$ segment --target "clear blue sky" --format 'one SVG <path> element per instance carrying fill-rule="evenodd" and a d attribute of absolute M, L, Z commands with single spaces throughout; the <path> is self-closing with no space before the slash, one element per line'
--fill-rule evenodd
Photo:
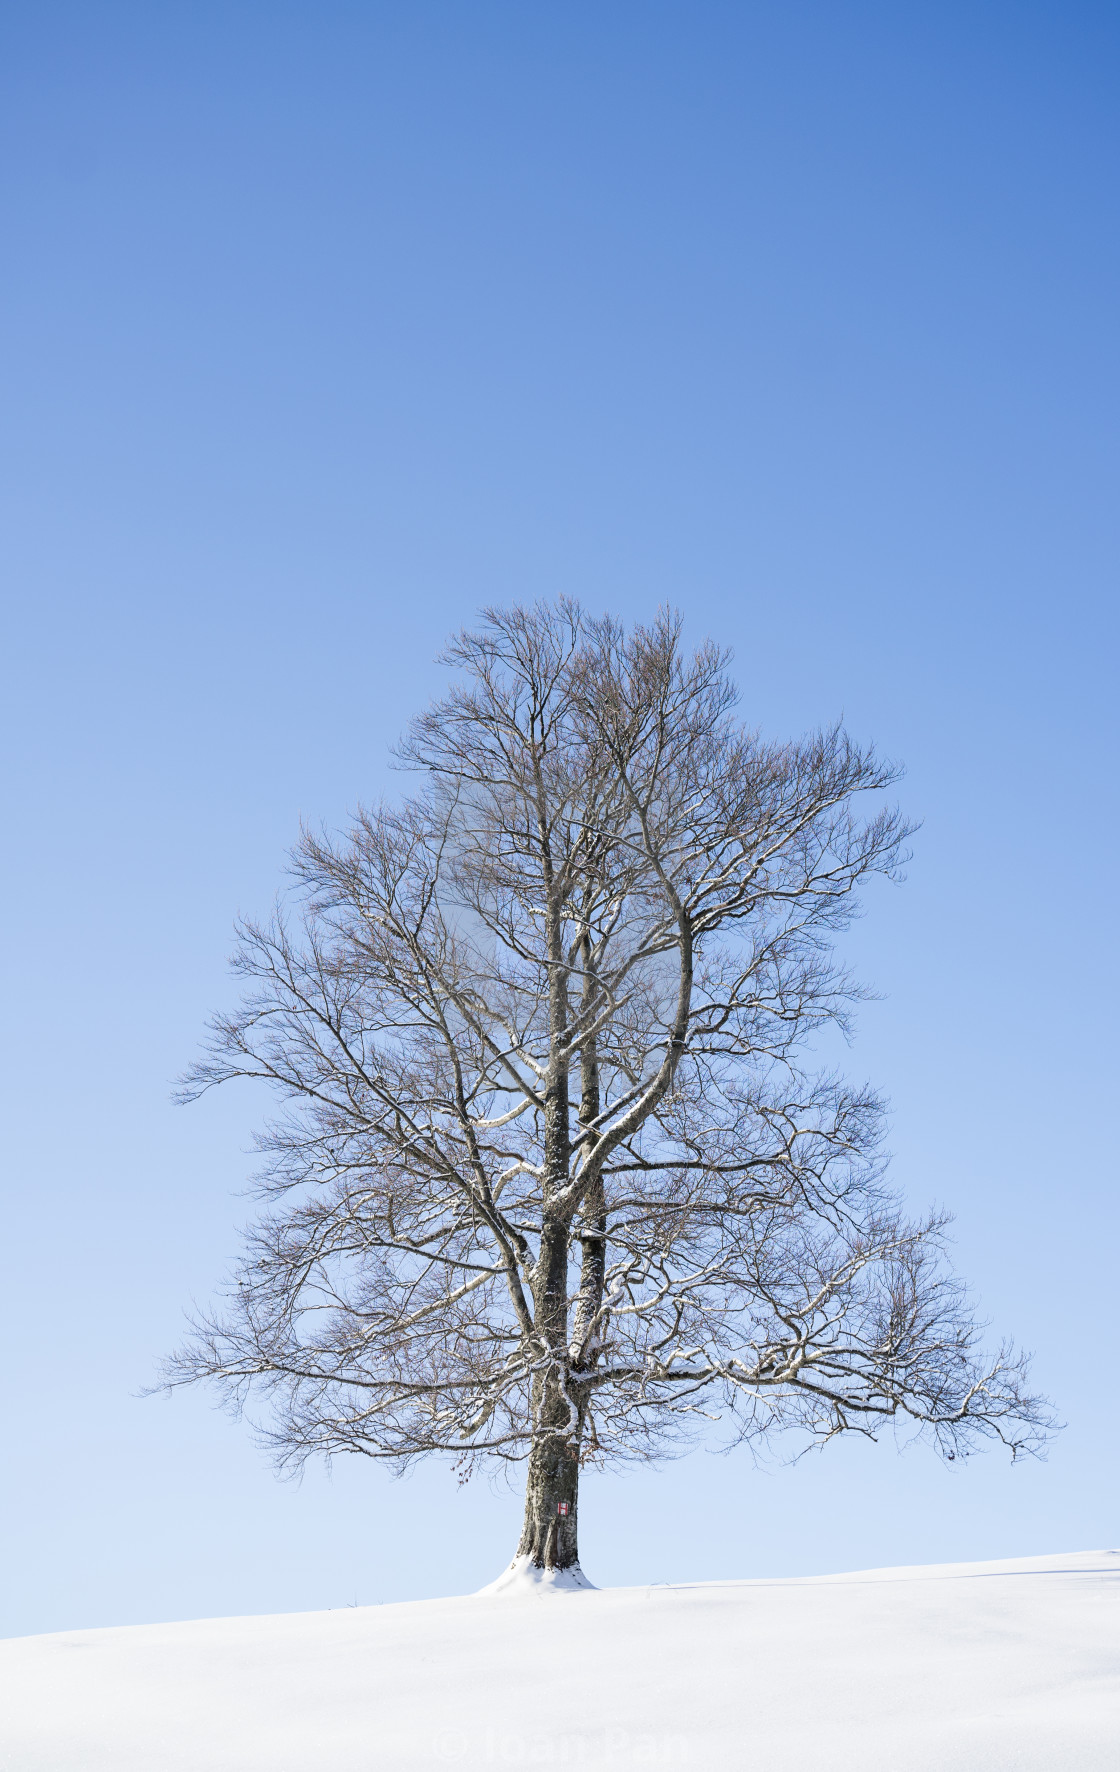
<path fill-rule="evenodd" d="M 385 751 L 410 711 L 440 689 L 439 640 L 484 602 L 569 592 L 634 618 L 666 599 L 735 651 L 747 716 L 778 736 L 838 715 L 910 766 L 903 802 L 923 823 L 907 887 L 874 893 L 852 951 L 883 999 L 865 1008 L 849 1067 L 890 1094 L 899 1183 L 957 1211 L 958 1259 L 994 1321 L 1037 1349 L 1039 1377 L 1070 1424 L 1046 1465 L 1012 1469 L 997 1456 L 946 1469 L 930 1454 L 840 1444 L 786 1472 L 700 1454 L 661 1473 L 589 1479 L 582 1531 L 585 1567 L 601 1583 L 785 1573 L 1095 1547 L 1117 1541 L 1115 1072 L 1116 662 L 1120 13 L 1111 4 L 706 0 L 472 4 L 169 0 L 156 5 L 15 0 L 0 13 L 4 822 L 4 1575 L 0 1630 L 14 1632 L 218 1613 L 322 1607 L 469 1590 L 496 1574 L 514 1545 L 520 1500 L 432 1469 L 400 1484 L 360 1459 L 281 1485 L 243 1431 L 197 1396 L 138 1401 L 191 1296 L 206 1299 L 236 1246 L 249 1131 L 265 1104 L 247 1093 L 174 1110 L 168 1088 L 231 987 L 223 970 L 234 912 L 267 907 L 300 815 L 331 821 L 388 786 Z"/>

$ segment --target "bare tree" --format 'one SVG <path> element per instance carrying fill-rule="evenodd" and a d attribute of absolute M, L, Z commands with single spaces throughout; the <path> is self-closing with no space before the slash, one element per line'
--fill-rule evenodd
<path fill-rule="evenodd" d="M 941 1217 L 911 1223 L 884 1184 L 879 1102 L 811 1068 L 805 1048 L 858 994 L 830 951 L 867 875 L 896 873 L 907 830 L 889 808 L 856 817 L 857 795 L 881 796 L 897 773 L 835 728 L 796 744 L 767 745 L 736 722 L 726 659 L 711 644 L 686 657 L 675 618 L 629 632 L 568 602 L 487 613 L 448 649 L 459 685 L 413 724 L 399 759 L 420 774 L 420 790 L 400 805 L 361 812 L 341 840 L 305 832 L 294 854 L 295 909 L 241 928 L 236 968 L 249 985 L 241 1009 L 214 1022 L 209 1056 L 188 1075 L 187 1098 L 236 1076 L 267 1079 L 287 1106 L 261 1137 L 265 1201 L 228 1301 L 169 1365 L 169 1382 L 215 1379 L 238 1409 L 256 1389 L 270 1400 L 268 1435 L 282 1462 L 352 1450 L 402 1466 L 427 1453 L 528 1463 L 521 1557 L 546 1570 L 577 1566 L 577 1481 L 582 1462 L 655 1457 L 722 1416 L 743 1441 L 796 1429 L 808 1443 L 906 1418 L 950 1457 L 992 1436 L 1016 1452 L 1038 1449 L 1048 1427 L 1045 1405 L 1025 1390 L 1025 1361 L 1007 1345 L 987 1360 L 966 1295 L 943 1261 Z"/>

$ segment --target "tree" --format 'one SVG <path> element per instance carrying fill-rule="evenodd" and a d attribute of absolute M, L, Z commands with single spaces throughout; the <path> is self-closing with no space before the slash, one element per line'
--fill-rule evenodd
<path fill-rule="evenodd" d="M 867 876 L 897 874 L 908 829 L 880 797 L 897 773 L 835 727 L 796 744 L 767 744 L 738 724 L 726 658 L 709 643 L 689 658 L 670 615 L 631 631 L 565 602 L 486 613 L 481 631 L 460 633 L 446 656 L 462 675 L 448 695 L 414 722 L 398 754 L 420 785 L 403 803 L 360 812 L 342 838 L 304 831 L 293 857 L 293 901 L 266 925 L 243 924 L 235 967 L 248 986 L 241 1008 L 214 1021 L 208 1056 L 187 1075 L 187 1099 L 234 1077 L 265 1078 L 285 1105 L 260 1138 L 264 1201 L 230 1295 L 169 1365 L 168 1382 L 215 1380 L 236 1409 L 257 1391 L 269 1401 L 267 1437 L 283 1463 L 350 1450 L 403 1466 L 428 1453 L 452 1454 L 468 1470 L 485 1460 L 528 1462 L 521 1558 L 541 1570 L 577 1567 L 578 1476 L 584 1462 L 657 1457 L 723 1417 L 740 1441 L 796 1430 L 808 1444 L 906 1419 L 951 1458 L 992 1437 L 1016 1453 L 1039 1449 L 1049 1421 L 1010 1345 L 986 1360 L 967 1296 L 944 1262 L 942 1217 L 911 1222 L 886 1184 L 877 1098 L 811 1066 L 807 1047 L 859 994 L 831 952 Z M 876 797 L 866 820 L 855 814 L 858 795 Z"/>

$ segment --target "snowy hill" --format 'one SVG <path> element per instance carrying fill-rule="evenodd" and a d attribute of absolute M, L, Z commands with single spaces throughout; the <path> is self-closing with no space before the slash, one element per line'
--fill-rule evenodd
<path fill-rule="evenodd" d="M 995 1563 L 886 1570 L 817 1579 L 762 1580 L 599 1591 L 545 1591 L 518 1587 L 467 1598 L 325 1612 L 66 1633 L 0 1643 L 0 1764 L 6 1772 L 331 1772 L 341 1769 L 536 1766 L 755 1768 L 760 1772 L 945 1772 L 946 1767 L 978 1772 L 1113 1772 L 1120 1763 L 1120 1552 L 1102 1552 Z"/>

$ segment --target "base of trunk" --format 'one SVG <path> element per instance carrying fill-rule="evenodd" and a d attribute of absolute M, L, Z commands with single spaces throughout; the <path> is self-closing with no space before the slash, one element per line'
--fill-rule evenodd
<path fill-rule="evenodd" d="M 495 1580 L 477 1592 L 483 1596 L 507 1595 L 513 1597 L 535 1594 L 586 1591 L 597 1591 L 576 1563 L 564 1568 L 543 1568 L 527 1555 L 518 1555 L 506 1571 Z"/>
<path fill-rule="evenodd" d="M 528 1464 L 523 1525 L 516 1555 L 531 1561 L 541 1571 L 565 1571 L 579 1567 L 577 1516 L 579 1465 L 577 1445 L 549 1434 L 533 1445 Z"/>

